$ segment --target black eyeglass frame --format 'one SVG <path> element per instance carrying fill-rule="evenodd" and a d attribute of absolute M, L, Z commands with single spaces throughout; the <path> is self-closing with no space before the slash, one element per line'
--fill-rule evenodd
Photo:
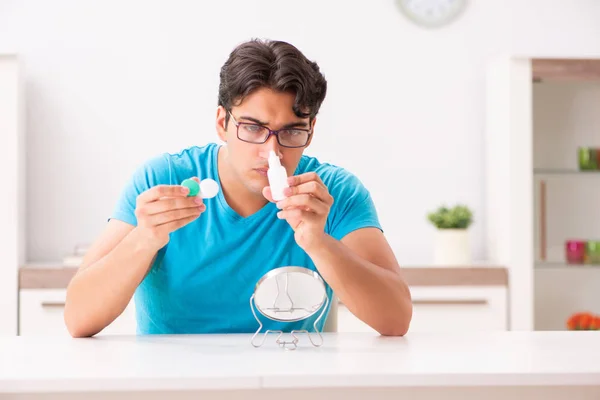
<path fill-rule="evenodd" d="M 236 127 L 236 135 L 238 139 L 244 142 L 254 144 L 264 144 L 272 135 L 276 137 L 279 145 L 286 148 L 299 148 L 306 147 L 308 143 L 313 132 L 309 129 L 295 128 L 285 128 L 277 130 L 273 130 L 263 125 L 255 123 L 245 122 L 238 122 L 233 115 L 231 111 L 227 111 L 232 119 L 233 123 Z M 260 142 L 250 141 L 241 138 L 239 134 L 239 127 L 242 125 L 247 125 L 260 127 L 269 131 L 264 140 Z M 293 130 L 308 132 L 307 138 L 305 143 L 301 145 L 293 146 L 282 144 L 278 133 L 282 131 Z"/>

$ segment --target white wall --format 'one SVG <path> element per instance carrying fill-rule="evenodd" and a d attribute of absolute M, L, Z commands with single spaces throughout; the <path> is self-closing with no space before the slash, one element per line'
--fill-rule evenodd
<path fill-rule="evenodd" d="M 485 65 L 489 56 L 501 52 L 545 52 L 569 50 L 600 53 L 600 27 L 595 16 L 600 15 L 600 3 L 593 0 L 549 3 L 541 0 L 512 2 L 512 10 L 501 0 L 473 1 L 460 20 L 443 30 L 429 31 L 414 26 L 396 10 L 393 0 L 347 1 L 308 0 L 297 4 L 278 1 L 109 1 L 97 2 L 17 0 L 0 2 L 0 51 L 17 51 L 24 56 L 28 85 L 28 167 L 29 225 L 28 258 L 33 261 L 56 260 L 78 243 L 91 241 L 103 225 L 128 175 L 138 163 L 158 153 L 215 140 L 214 124 L 219 68 L 234 45 L 251 37 L 267 37 L 291 41 L 319 64 L 329 80 L 329 92 L 318 123 L 316 140 L 308 153 L 349 168 L 362 178 L 373 193 L 387 234 L 402 264 L 431 263 L 433 230 L 424 216 L 442 202 L 465 202 L 474 208 L 476 223 L 473 228 L 474 259 L 486 257 L 483 239 L 484 174 L 482 152 Z"/>
<path fill-rule="evenodd" d="M 600 0 L 573 0 L 569 1 L 555 0 L 510 0 L 510 24 L 511 52 L 517 56 L 542 57 L 555 57 L 596 58 L 600 57 Z"/>

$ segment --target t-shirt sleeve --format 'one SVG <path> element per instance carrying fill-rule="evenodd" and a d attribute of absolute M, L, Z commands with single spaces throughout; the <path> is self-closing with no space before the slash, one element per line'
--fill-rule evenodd
<path fill-rule="evenodd" d="M 330 209 L 329 222 L 329 234 L 335 239 L 340 240 L 345 236 L 353 231 L 363 228 L 372 227 L 379 229 L 383 231 L 377 213 L 375 205 L 369 192 L 360 180 L 354 175 L 343 169 L 339 169 L 328 186 L 329 193 L 334 197 L 334 203 Z"/>
<path fill-rule="evenodd" d="M 128 180 L 120 195 L 109 219 L 117 219 L 127 223 L 133 226 L 137 226 L 137 220 L 135 213 L 137 197 L 142 193 L 154 186 L 161 184 L 170 184 L 170 165 L 167 155 L 160 155 L 149 160 L 137 168 Z"/>

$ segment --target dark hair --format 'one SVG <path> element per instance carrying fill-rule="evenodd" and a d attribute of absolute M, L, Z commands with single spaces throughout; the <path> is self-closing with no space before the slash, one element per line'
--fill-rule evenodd
<path fill-rule="evenodd" d="M 326 95 L 327 83 L 316 62 L 310 61 L 294 46 L 286 42 L 254 39 L 237 46 L 221 68 L 218 103 L 229 111 L 235 102 L 239 104 L 248 95 L 259 88 L 267 87 L 277 91 L 295 93 L 295 100 L 292 111 L 299 117 L 313 119 L 317 114 Z M 230 117 L 227 113 L 226 123 Z"/>

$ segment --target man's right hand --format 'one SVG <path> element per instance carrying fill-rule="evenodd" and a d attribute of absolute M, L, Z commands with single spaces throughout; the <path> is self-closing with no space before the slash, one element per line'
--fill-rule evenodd
<path fill-rule="evenodd" d="M 186 225 L 199 217 L 206 209 L 200 196 L 187 197 L 189 189 L 183 186 L 177 185 L 157 185 L 140 194 L 137 198 L 135 214 L 137 218 L 138 223 L 135 229 L 141 233 L 143 237 L 149 240 L 150 244 L 158 250 L 164 246 L 169 242 L 169 234 L 174 231 Z"/>

